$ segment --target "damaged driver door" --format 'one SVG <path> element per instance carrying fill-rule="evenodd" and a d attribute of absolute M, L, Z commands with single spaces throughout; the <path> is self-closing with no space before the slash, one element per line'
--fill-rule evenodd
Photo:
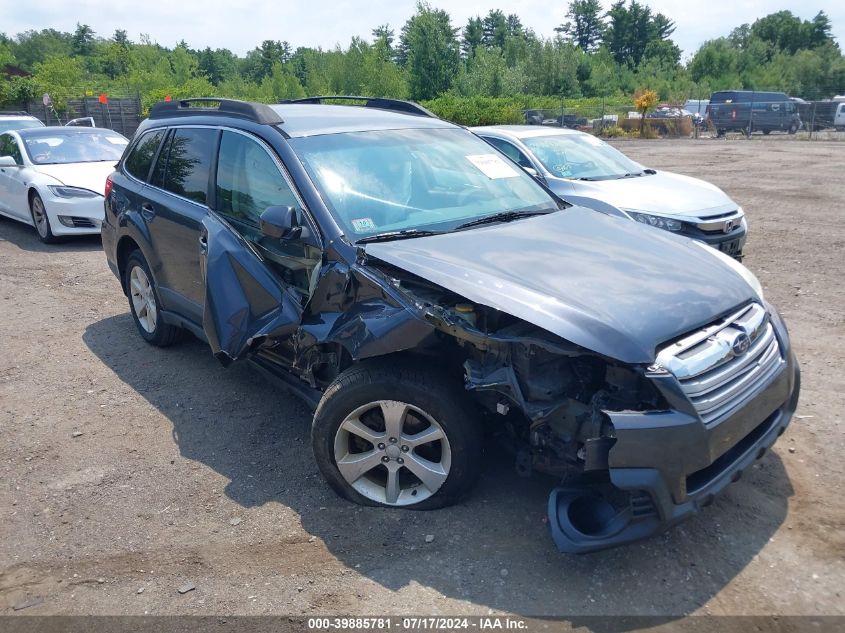
<path fill-rule="evenodd" d="M 205 216 L 199 238 L 200 264 L 205 294 L 202 327 L 214 354 L 225 366 L 266 344 L 286 339 L 299 327 L 303 309 L 310 292 L 311 281 L 322 256 L 313 228 L 306 220 L 301 201 L 292 188 L 278 159 L 264 143 L 245 133 L 223 130 L 217 162 L 214 212 Z"/>

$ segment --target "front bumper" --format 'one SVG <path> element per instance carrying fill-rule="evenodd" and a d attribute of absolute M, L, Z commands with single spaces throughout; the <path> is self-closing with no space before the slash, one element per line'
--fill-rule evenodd
<path fill-rule="evenodd" d="M 50 195 L 42 197 L 53 234 L 57 236 L 99 234 L 104 218 L 104 200 L 102 196 L 94 198 L 64 198 Z"/>
<path fill-rule="evenodd" d="M 778 375 L 756 393 L 750 395 L 743 407 L 722 419 L 706 425 L 694 414 L 677 410 L 651 413 L 626 412 L 610 415 L 618 438 L 608 454 L 609 476 L 613 488 L 629 493 L 629 505 L 620 511 L 611 508 L 595 490 L 581 488 L 560 488 L 553 491 L 549 500 L 549 523 L 554 541 L 562 552 L 584 553 L 625 544 L 659 533 L 687 519 L 709 504 L 731 483 L 739 480 L 745 471 L 770 448 L 790 423 L 797 406 L 800 389 L 800 370 L 791 349 L 787 349 L 784 366 Z"/>
<path fill-rule="evenodd" d="M 747 224 L 744 217 L 741 224 L 727 233 L 710 231 L 704 231 L 694 226 L 688 226 L 678 234 L 687 237 L 698 240 L 732 257 L 741 259 L 743 255 L 743 251 L 747 238 Z"/>

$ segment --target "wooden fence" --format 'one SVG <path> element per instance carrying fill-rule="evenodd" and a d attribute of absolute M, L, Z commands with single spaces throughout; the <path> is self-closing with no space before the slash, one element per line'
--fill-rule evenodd
<path fill-rule="evenodd" d="M 92 117 L 97 127 L 109 128 L 131 138 L 141 121 L 141 103 L 139 97 L 129 98 L 110 98 L 107 104 L 100 103 L 98 97 L 68 98 L 64 107 L 57 118 L 55 111 L 40 101 L 33 101 L 27 104 L 26 110 L 32 115 L 38 118 L 47 125 L 63 125 L 74 118 Z"/>

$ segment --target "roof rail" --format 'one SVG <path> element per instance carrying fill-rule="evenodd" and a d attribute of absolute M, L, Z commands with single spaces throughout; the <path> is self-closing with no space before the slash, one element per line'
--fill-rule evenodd
<path fill-rule="evenodd" d="M 340 95 L 324 95 L 291 100 L 286 100 L 281 103 L 288 104 L 320 104 L 326 101 L 355 101 L 364 102 L 362 106 L 393 111 L 402 113 L 435 118 L 440 118 L 433 113 L 416 102 L 382 97 L 375 97 Z"/>
<path fill-rule="evenodd" d="M 261 124 L 273 125 L 283 123 L 283 120 L 275 110 L 265 104 L 210 97 L 211 98 L 194 98 L 159 102 L 153 105 L 150 111 L 149 119 L 159 119 L 186 116 L 204 116 L 211 115 L 226 116 L 245 119 Z"/>

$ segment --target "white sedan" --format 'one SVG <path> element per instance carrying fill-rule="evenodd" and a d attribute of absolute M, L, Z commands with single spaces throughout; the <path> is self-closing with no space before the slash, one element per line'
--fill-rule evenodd
<path fill-rule="evenodd" d="M 45 127 L 10 131 L 0 134 L 0 214 L 35 227 L 41 240 L 46 243 L 54 242 L 58 236 L 90 234 L 99 234 L 104 215 L 104 197 L 106 180 L 129 141 L 116 132 L 99 128 L 66 127 Z"/>

